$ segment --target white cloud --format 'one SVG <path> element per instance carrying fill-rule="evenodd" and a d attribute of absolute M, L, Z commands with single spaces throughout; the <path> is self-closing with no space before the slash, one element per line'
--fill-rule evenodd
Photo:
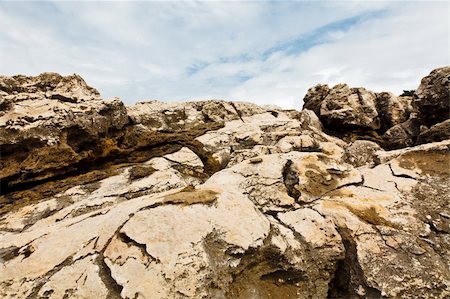
<path fill-rule="evenodd" d="M 424 76 L 433 68 L 449 64 L 449 57 L 448 38 L 449 33 L 448 24 L 447 3 L 435 3 L 431 5 L 423 2 L 393 7 L 386 16 L 369 20 L 350 30 L 344 34 L 340 34 L 335 41 L 312 48 L 308 51 L 295 56 L 283 57 L 275 64 L 274 71 L 256 77 L 233 90 L 232 97 L 240 97 L 267 103 L 272 102 L 273 97 L 277 95 L 284 100 L 283 104 L 300 108 L 302 97 L 308 88 L 320 82 L 332 85 L 342 82 L 355 86 L 361 86 L 378 91 L 386 90 L 399 93 L 404 89 L 413 89 L 418 86 L 420 78 Z"/>
<path fill-rule="evenodd" d="M 12 75 L 17 73 L 36 74 L 46 71 L 55 71 L 63 74 L 78 73 L 107 97 L 120 96 L 129 104 L 143 99 L 177 100 L 195 98 L 223 98 L 233 100 L 248 100 L 258 103 L 300 108 L 301 99 L 308 88 L 318 83 L 334 84 L 342 82 L 377 90 L 390 90 L 395 92 L 416 87 L 420 79 L 434 67 L 449 64 L 449 26 L 448 2 L 383 2 L 377 1 L 283 2 L 84 2 L 24 3 L 0 2 L 0 73 Z M 335 22 L 333 26 L 323 27 Z"/>

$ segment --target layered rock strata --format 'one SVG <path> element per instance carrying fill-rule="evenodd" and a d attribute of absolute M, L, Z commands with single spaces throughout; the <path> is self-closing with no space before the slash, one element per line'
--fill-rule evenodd
<path fill-rule="evenodd" d="M 429 79 L 424 79 L 415 99 L 340 85 L 331 89 L 323 85 L 311 89 L 305 99 L 305 108 L 302 112 L 219 100 L 181 103 L 143 102 L 126 108 L 118 99 L 104 100 L 77 75 L 65 77 L 50 73 L 34 77 L 0 77 L 0 147 L 1 151 L 0 240 L 0 297 L 7 298 L 450 298 L 450 139 L 443 133 L 449 122 L 441 116 L 424 120 L 422 114 L 433 109 L 438 113 L 448 100 L 438 87 L 444 69 L 433 71 Z M 415 136 L 411 147 L 385 151 L 386 140 L 382 134 L 414 118 L 423 126 Z M 426 96 L 427 104 L 419 102 Z"/>
<path fill-rule="evenodd" d="M 395 149 L 429 142 L 447 140 L 449 135 L 447 121 L 450 117 L 450 67 L 444 67 L 432 71 L 428 76 L 424 77 L 416 91 L 411 95 L 396 96 L 388 92 L 375 93 L 362 88 L 351 88 L 345 84 L 339 84 L 331 88 L 326 85 L 318 85 L 309 89 L 304 99 L 304 109 L 313 110 L 323 123 L 327 132 L 342 137 L 349 142 L 360 138 L 375 141 L 387 149 Z"/>

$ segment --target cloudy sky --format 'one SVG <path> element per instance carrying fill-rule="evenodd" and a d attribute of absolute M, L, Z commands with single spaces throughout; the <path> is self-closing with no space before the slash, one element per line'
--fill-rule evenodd
<path fill-rule="evenodd" d="M 288 108 L 301 108 L 302 99 L 308 88 L 318 83 L 334 84 L 344 82 L 352 86 L 362 86 L 377 91 L 385 90 L 400 94 L 403 89 L 415 89 L 422 77 L 435 67 L 449 65 L 450 9 L 449 1 L 280 1 L 204 2 L 182 1 L 158 2 L 60 2 L 7 2 L 0 2 L 0 73 L 6 75 L 23 74 L 36 75 L 47 70 L 69 75 L 76 72 L 108 98 L 118 96 L 128 104 L 143 100 L 156 99 L 171 101 L 214 98 L 249 101 L 261 104 L 273 104 Z"/>

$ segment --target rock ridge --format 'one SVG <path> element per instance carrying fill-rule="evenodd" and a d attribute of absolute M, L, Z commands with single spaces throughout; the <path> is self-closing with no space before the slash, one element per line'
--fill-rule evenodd
<path fill-rule="evenodd" d="M 118 99 L 104 99 L 78 75 L 64 76 L 49 72 L 33 77 L 22 76 L 0 77 L 0 298 L 450 298 L 450 191 L 449 86 L 450 66 L 431 71 L 413 95 L 396 96 L 388 92 L 377 93 L 341 84 L 331 87 L 318 85 L 308 90 L 303 111 L 258 106 L 248 103 L 217 100 L 178 103 L 142 102 L 127 107 Z"/>
<path fill-rule="evenodd" d="M 412 95 L 404 95 L 396 96 L 388 92 L 375 93 L 364 88 L 351 88 L 345 84 L 339 84 L 331 88 L 327 85 L 320 84 L 309 89 L 303 100 L 304 104 L 303 109 L 313 110 L 323 123 L 328 134 L 337 135 L 351 141 L 361 138 L 377 142 L 385 149 L 396 149 L 419 144 L 448 139 L 448 125 L 446 121 L 450 118 L 450 66 L 436 69 L 422 79 L 421 83 Z"/>

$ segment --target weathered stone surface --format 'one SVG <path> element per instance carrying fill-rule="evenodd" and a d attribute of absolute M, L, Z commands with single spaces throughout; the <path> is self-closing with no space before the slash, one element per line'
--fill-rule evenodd
<path fill-rule="evenodd" d="M 142 124 L 155 130 L 163 131 L 166 130 L 178 130 L 189 129 L 194 127 L 201 123 L 220 122 L 233 120 L 259 113 L 265 112 L 266 110 L 254 104 L 237 102 L 229 102 L 218 100 L 213 100 L 209 101 L 204 101 L 180 103 L 166 103 L 158 101 L 141 102 L 127 108 L 128 114 L 132 122 Z"/>
<path fill-rule="evenodd" d="M 430 126 L 446 120 L 450 117 L 450 66 L 443 67 L 433 70 L 430 74 L 422 79 L 420 84 L 415 93 L 419 110 L 421 114 L 421 118 L 427 126 Z"/>
<path fill-rule="evenodd" d="M 96 90 L 86 85 L 83 79 L 76 75 L 64 77 L 53 73 L 45 73 L 36 77 L 17 76 L 0 78 L 0 89 L 8 94 L 2 97 L 10 100 L 10 107 L 0 115 L 0 149 L 2 153 L 1 168 L 2 189 L 10 187 L 17 183 L 45 179 L 60 174 L 61 169 L 94 157 L 107 155 L 112 147 L 112 140 L 105 137 L 112 131 L 122 129 L 128 122 L 125 108 L 122 102 L 116 99 L 110 100 L 102 100 Z"/>
<path fill-rule="evenodd" d="M 309 89 L 308 89 L 307 93 L 303 99 L 303 109 L 308 109 L 313 111 L 316 115 L 320 115 L 320 110 L 322 103 L 328 95 L 330 93 L 330 89 L 328 85 L 324 84 L 319 84 Z"/>
<path fill-rule="evenodd" d="M 0 297 L 7 298 L 448 298 L 450 294 L 450 151 L 450 140 L 388 151 L 370 141 L 357 140 L 351 144 L 323 132 L 321 122 L 312 110 L 297 112 L 243 103 L 211 101 L 166 104 L 155 101 L 125 108 L 118 100 L 107 101 L 94 97 L 75 103 L 43 96 L 39 101 L 32 101 L 30 94 L 40 94 L 40 89 L 9 88 L 5 91 L 24 98 L 4 111 L 0 118 L 14 124 L 17 130 L 1 127 L 10 136 L 2 135 L 4 144 L 11 147 L 27 134 L 43 141 L 39 144 L 23 141 L 30 147 L 26 150 L 11 150 L 0 159 L 10 172 L 3 176 L 0 213 Z M 381 97 L 368 91 L 341 86 L 327 91 L 334 97 L 344 93 L 342 117 L 351 109 L 367 113 L 353 124 L 374 131 L 374 119 L 384 117 L 405 131 L 411 102 L 388 94 L 382 94 L 384 115 L 364 105 Z M 72 122 L 83 124 L 84 128 L 75 140 L 82 144 L 69 143 L 65 132 Z M 26 100 L 32 121 L 21 123 L 17 115 Z M 51 106 L 64 105 L 64 112 L 34 107 L 35 102 L 47 103 Z M 69 147 L 76 159 L 68 160 L 57 148 Z M 42 77 L 38 88 L 56 89 Z M 325 88 L 317 87 L 309 92 L 313 104 L 314 92 L 321 93 Z M 357 94 L 363 97 L 363 102 L 355 102 Z M 81 106 L 90 107 L 77 114 Z M 413 145 L 416 134 L 410 136 Z"/>
<path fill-rule="evenodd" d="M 420 144 L 440 141 L 450 139 L 450 119 L 448 119 L 444 121 L 436 124 L 432 126 L 428 129 L 423 130 L 419 135 L 417 139 L 417 143 Z"/>
<path fill-rule="evenodd" d="M 314 111 L 306 109 L 303 109 L 302 114 L 301 112 L 300 119 L 301 127 L 304 129 L 311 129 L 313 128 L 317 130 L 322 131 L 323 127 L 317 115 Z"/>
<path fill-rule="evenodd" d="M 396 96 L 389 92 L 374 93 L 363 88 L 351 88 L 344 84 L 339 84 L 330 89 L 327 85 L 318 85 L 310 89 L 303 100 L 304 104 L 303 109 L 308 109 L 314 111 L 322 122 L 327 133 L 338 136 L 347 141 L 354 141 L 358 139 L 370 140 L 379 143 L 384 149 L 393 149 L 411 146 L 425 142 L 430 142 L 444 140 L 449 138 L 445 121 L 450 118 L 450 67 L 444 67 L 432 71 L 429 75 L 422 79 L 421 83 L 413 96 Z M 418 139 L 421 126 L 426 130 L 437 123 L 441 123 Z"/>
<path fill-rule="evenodd" d="M 330 89 L 327 85 L 317 85 L 316 87 L 309 89 L 307 94 L 303 100 L 304 104 L 303 109 L 309 109 L 315 112 L 329 128 L 331 130 L 349 130 L 357 128 L 369 130 L 378 130 L 382 133 L 393 126 L 404 122 L 408 119 L 410 114 L 415 111 L 413 104 L 413 98 L 404 96 L 398 97 L 389 92 L 375 93 L 368 91 L 363 88 L 350 88 L 345 84 L 339 84 Z"/>
<path fill-rule="evenodd" d="M 413 98 L 405 96 L 396 96 L 389 92 L 376 93 L 376 107 L 378 114 L 380 118 L 381 128 L 380 126 L 381 132 L 385 132 L 390 128 L 396 125 L 403 123 L 408 120 L 411 113 L 415 111 L 413 104 Z"/>
<path fill-rule="evenodd" d="M 344 84 L 338 84 L 331 89 L 320 105 L 320 112 L 319 116 L 323 122 L 327 124 L 327 126 L 334 126 L 338 129 L 342 128 L 342 130 L 355 127 L 366 128 L 376 130 L 380 128 L 380 119 L 376 107 L 376 96 L 373 92 L 365 90 L 364 88 L 351 88 Z"/>
<path fill-rule="evenodd" d="M 56 73 L 43 73 L 38 76 L 32 77 L 20 75 L 10 77 L 4 76 L 0 76 L 0 97 L 7 102 L 14 103 L 22 101 L 30 97 L 39 100 L 41 96 L 66 102 L 84 102 L 93 99 L 98 99 L 100 96 L 99 92 L 95 89 L 87 85 L 85 81 L 78 75 L 62 76 Z"/>
<path fill-rule="evenodd" d="M 85 171 L 96 164 L 108 162 L 115 164 L 126 162 L 144 161 L 154 156 L 159 156 L 179 150 L 182 146 L 186 146 L 192 150 L 197 151 L 202 161 L 210 161 L 204 165 L 209 173 L 220 167 L 193 139 L 209 130 L 221 127 L 224 121 L 236 119 L 267 111 L 253 104 L 218 101 L 191 102 L 180 104 L 167 104 L 159 102 L 140 103 L 127 108 L 118 99 L 102 100 L 96 90 L 90 87 L 77 75 L 65 77 L 51 73 L 46 73 L 36 77 L 17 76 L 0 78 L 2 93 L 9 102 L 8 110 L 3 111 L 0 115 L 0 149 L 2 153 L 1 166 L 2 191 L 24 189 L 30 184 Z M 57 93 L 68 93 L 74 100 L 69 101 L 60 97 L 53 97 Z M 153 152 L 147 151 L 152 146 Z"/>
<path fill-rule="evenodd" d="M 375 165 L 377 161 L 374 153 L 383 149 L 377 144 L 373 142 L 364 140 L 357 140 L 349 145 L 345 150 L 344 160 L 348 163 L 352 164 L 353 166 L 358 167 L 366 165 L 371 166 Z"/>
<path fill-rule="evenodd" d="M 406 121 L 400 124 L 394 126 L 387 130 L 383 135 L 383 140 L 382 144 L 385 148 L 390 149 L 396 149 L 405 147 L 412 146 L 416 143 L 416 139 L 420 132 L 420 119 L 414 114 Z"/>

